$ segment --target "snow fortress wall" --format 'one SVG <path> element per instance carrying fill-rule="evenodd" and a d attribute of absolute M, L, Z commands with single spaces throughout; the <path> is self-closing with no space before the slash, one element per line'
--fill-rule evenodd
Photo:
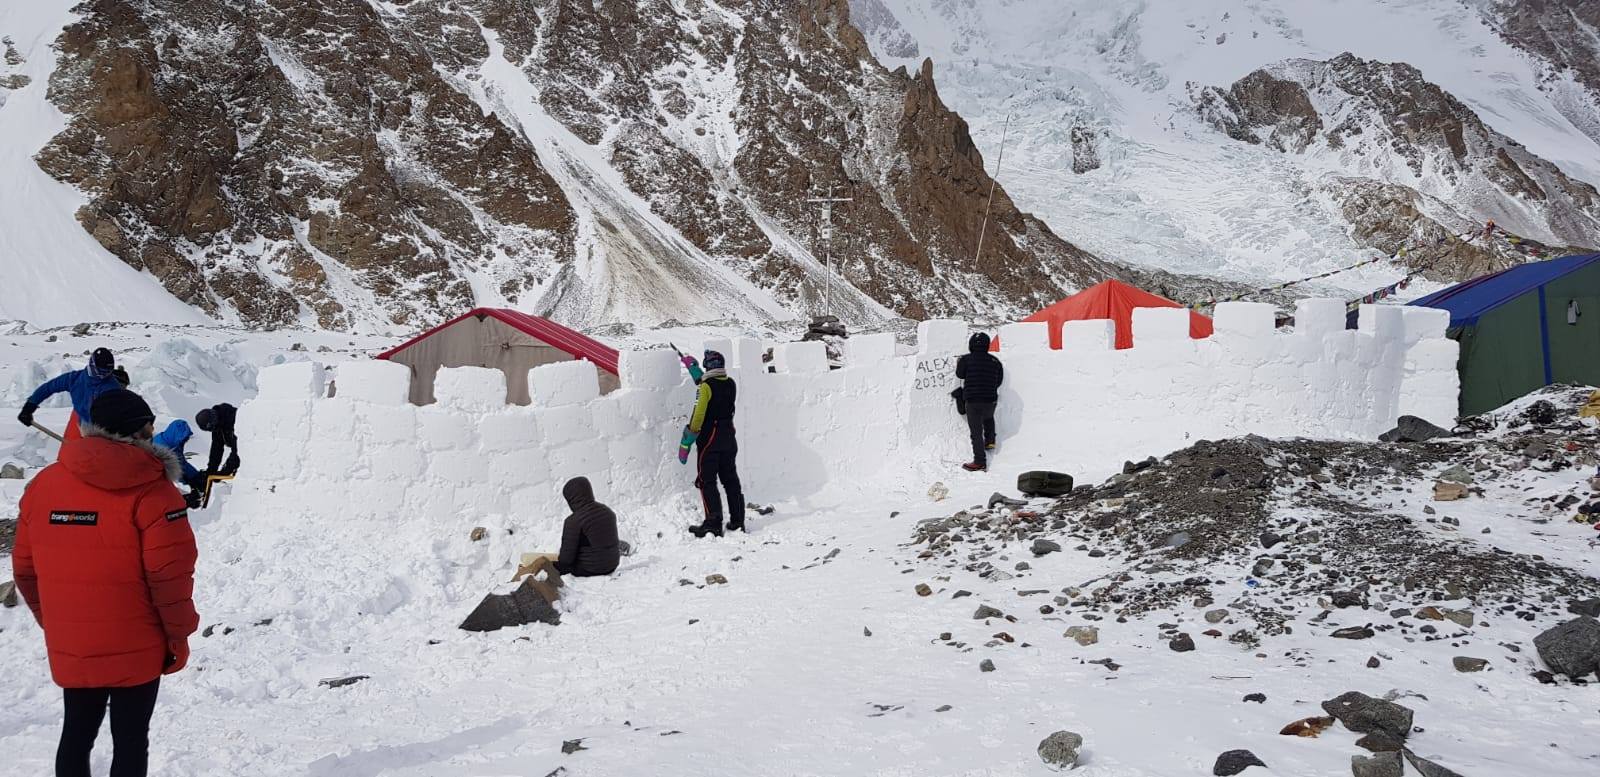
<path fill-rule="evenodd" d="M 338 364 L 335 397 L 326 396 L 324 367 L 304 361 L 262 370 L 258 395 L 240 409 L 239 433 L 251 449 L 250 467 L 236 484 L 229 509 L 387 518 L 417 512 L 440 515 L 565 514 L 559 490 L 569 476 L 588 476 L 605 502 L 636 508 L 690 492 L 694 463 L 679 465 L 675 450 L 695 392 L 671 350 L 622 352 L 621 389 L 601 397 L 594 365 L 577 360 L 531 370 L 532 407 L 505 406 L 502 373 L 481 367 L 440 371 L 434 406 L 408 404 L 408 368 L 384 360 Z M 1135 348 L 1116 351 L 1110 321 L 1068 322 L 1062 350 L 1051 351 L 1043 324 L 1021 323 L 1001 327 L 1006 374 L 997 417 L 999 445 L 991 466 L 1004 474 L 1045 467 L 1100 478 L 1127 460 L 1165 453 L 1200 439 L 1246 434 L 1372 439 L 1406 412 L 1448 427 L 1457 408 L 1456 343 L 1445 338 L 1446 313 L 1421 308 L 1362 306 L 1359 330 L 1345 330 L 1343 301 L 1316 299 L 1299 302 L 1294 333 L 1276 332 L 1272 305 L 1238 302 L 1219 305 L 1212 338 L 1190 340 L 1186 309 L 1140 309 L 1134 313 Z M 770 374 L 760 357 L 766 346 L 752 338 L 704 343 L 730 356 L 729 372 L 739 383 L 739 466 L 748 498 L 769 501 L 884 487 L 923 467 L 947 474 L 970 457 L 964 420 L 953 410 L 954 362 L 966 349 L 967 323 L 938 319 L 919 324 L 917 352 L 900 356 L 889 333 L 848 339 L 844 368 L 830 371 L 821 342 L 776 344 Z"/>

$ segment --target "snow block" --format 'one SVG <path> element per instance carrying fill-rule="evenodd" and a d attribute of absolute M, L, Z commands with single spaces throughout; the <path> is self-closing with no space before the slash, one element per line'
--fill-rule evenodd
<path fill-rule="evenodd" d="M 438 404 L 443 407 L 475 415 L 498 410 L 506 405 L 506 386 L 504 373 L 497 368 L 469 367 L 443 368 L 437 373 L 434 392 Z"/>
<path fill-rule="evenodd" d="M 549 450 L 549 469 L 551 480 L 558 488 L 571 478 L 580 476 L 589 478 L 598 493 L 610 492 L 610 475 L 607 443 L 602 439 L 590 437 Z"/>
<path fill-rule="evenodd" d="M 811 374 L 827 372 L 829 368 L 825 344 L 819 341 L 786 343 L 775 349 L 775 362 L 780 372 L 794 374 Z"/>
<path fill-rule="evenodd" d="M 356 361 L 338 364 L 336 370 L 338 397 L 385 405 L 408 404 L 411 369 L 406 365 L 385 360 L 374 359 L 365 361 Z"/>
<path fill-rule="evenodd" d="M 733 344 L 733 353 L 725 355 L 731 360 L 730 365 L 748 371 L 760 370 L 764 371 L 764 364 L 762 359 L 765 349 L 760 340 L 755 338 L 742 337 L 736 339 Z"/>
<path fill-rule="evenodd" d="M 595 436 L 590 413 L 585 405 L 569 405 L 556 407 L 540 407 L 533 410 L 543 434 L 544 445 L 552 447 L 562 445 Z"/>
<path fill-rule="evenodd" d="M 267 400 L 301 400 L 323 396 L 325 388 L 325 371 L 320 363 L 308 362 L 291 362 L 267 367 L 259 371 L 257 377 L 257 398 Z"/>
<path fill-rule="evenodd" d="M 598 374 L 594 363 L 581 360 L 545 364 L 534 368 L 529 372 L 529 383 L 533 405 L 544 408 L 579 404 L 597 398 L 599 394 Z"/>
<path fill-rule="evenodd" d="M 415 441 L 418 431 L 417 408 L 406 402 L 398 405 L 379 405 L 360 403 L 355 405 L 358 433 L 375 444 L 397 444 Z"/>
<path fill-rule="evenodd" d="M 541 437 L 534 412 L 526 408 L 512 406 L 498 412 L 485 415 L 478 419 L 479 447 L 487 453 L 499 453 L 529 447 L 538 447 L 541 443 Z"/>
<path fill-rule="evenodd" d="M 1403 306 L 1389 304 L 1368 304 L 1360 304 L 1358 315 L 1358 331 L 1384 340 L 1404 338 L 1405 333 Z"/>
<path fill-rule="evenodd" d="M 968 326 L 966 322 L 952 319 L 933 319 L 920 322 L 917 329 L 919 354 L 935 356 L 965 353 L 968 336 Z"/>
<path fill-rule="evenodd" d="M 310 437 L 311 427 L 312 401 L 306 396 L 290 400 L 280 400 L 257 398 L 244 402 L 239 409 L 236 421 L 236 434 L 242 438 L 248 440 L 277 439 L 302 443 Z"/>
<path fill-rule="evenodd" d="M 626 407 L 615 392 L 592 402 L 589 406 L 593 430 L 600 436 L 614 439 L 638 431 L 639 423 L 628 416 Z"/>
<path fill-rule="evenodd" d="M 725 367 L 733 367 L 733 341 L 728 338 L 712 338 L 702 342 L 702 353 L 694 355 L 699 359 L 703 359 L 705 351 L 716 351 L 724 356 Z"/>
<path fill-rule="evenodd" d="M 1189 338 L 1190 320 L 1190 311 L 1186 308 L 1135 308 L 1132 312 L 1133 339 L 1135 347 L 1152 342 L 1181 341 Z"/>
<path fill-rule="evenodd" d="M 1049 324 L 1045 322 L 1019 322 L 1002 325 L 999 331 L 1002 353 L 1041 353 L 1050 350 L 1049 333 Z"/>
<path fill-rule="evenodd" d="M 375 480 L 388 483 L 400 491 L 399 483 L 409 482 L 420 476 L 426 467 L 427 461 L 422 450 L 414 445 L 381 446 L 369 449 L 367 453 L 370 473 Z M 252 468 L 256 466 L 256 462 L 252 461 Z"/>
<path fill-rule="evenodd" d="M 1115 338 L 1115 324 L 1111 319 L 1073 320 L 1064 322 L 1062 328 L 1062 342 L 1064 351 L 1109 351 L 1114 348 Z"/>
<path fill-rule="evenodd" d="M 1406 368 L 1415 372 L 1455 372 L 1459 361 L 1460 342 L 1442 338 L 1421 341 L 1406 351 Z"/>
<path fill-rule="evenodd" d="M 621 387 L 625 389 L 653 389 L 675 387 L 683 381 L 684 369 L 676 354 L 669 349 L 621 351 L 619 355 L 619 374 Z"/>
<path fill-rule="evenodd" d="M 1213 316 L 1214 330 L 1215 335 L 1245 337 L 1262 337 L 1275 333 L 1276 308 L 1273 304 L 1236 301 L 1218 303 Z"/>
<path fill-rule="evenodd" d="M 1309 298 L 1296 301 L 1295 326 L 1296 333 L 1312 336 L 1319 336 L 1344 330 L 1346 321 L 1346 306 L 1344 301 L 1336 298 Z"/>
<path fill-rule="evenodd" d="M 1445 338 L 1451 316 L 1448 310 L 1407 305 L 1401 308 L 1404 320 L 1406 345 L 1413 345 L 1420 341 Z"/>
<path fill-rule="evenodd" d="M 847 366 L 868 366 L 894 358 L 896 342 L 893 333 L 885 333 L 858 335 L 845 340 L 843 346 Z"/>
<path fill-rule="evenodd" d="M 418 446 L 429 451 L 441 451 L 460 450 L 470 447 L 474 444 L 474 431 L 478 421 L 475 417 L 470 420 L 467 415 L 434 405 L 418 408 L 417 415 L 419 426 Z"/>

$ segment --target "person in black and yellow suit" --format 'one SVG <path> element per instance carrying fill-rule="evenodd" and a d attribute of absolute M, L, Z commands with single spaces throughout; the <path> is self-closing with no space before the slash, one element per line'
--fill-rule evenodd
<path fill-rule="evenodd" d="M 689 529 L 697 537 L 711 535 L 722 536 L 724 531 L 722 501 L 717 484 L 719 480 L 727 493 L 728 517 L 727 530 L 745 531 L 745 504 L 736 466 L 737 442 L 734 423 L 737 389 L 736 382 L 725 372 L 725 359 L 721 353 L 707 350 L 703 359 L 704 373 L 697 390 L 697 398 L 688 429 L 695 434 L 698 453 L 696 485 L 701 491 L 705 514 L 704 522 Z"/>

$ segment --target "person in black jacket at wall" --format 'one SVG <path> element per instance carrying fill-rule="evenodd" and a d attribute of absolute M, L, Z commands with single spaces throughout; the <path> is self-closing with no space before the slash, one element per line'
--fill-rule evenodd
<path fill-rule="evenodd" d="M 223 403 L 200 411 L 196 417 L 197 426 L 211 435 L 210 451 L 205 475 L 234 475 L 239 467 L 238 442 L 235 432 L 237 410 L 232 404 Z M 224 462 L 224 450 L 228 450 L 228 456 Z"/>
<path fill-rule="evenodd" d="M 615 571 L 620 561 L 621 553 L 616 516 L 610 508 L 596 500 L 589 480 L 584 477 L 575 477 L 568 481 L 563 488 L 563 495 L 572 512 L 565 520 L 561 545 L 555 566 L 560 573 L 582 577 L 608 575 Z"/>
<path fill-rule="evenodd" d="M 998 399 L 998 390 L 1003 381 L 1003 366 L 999 359 L 989 352 L 990 340 L 988 335 L 980 332 L 971 336 L 968 344 L 969 352 L 958 359 L 956 365 L 956 377 L 963 381 L 962 393 L 974 454 L 973 461 L 962 465 L 967 471 L 981 471 L 987 468 L 987 450 L 994 447 L 996 437 L 994 416 Z"/>

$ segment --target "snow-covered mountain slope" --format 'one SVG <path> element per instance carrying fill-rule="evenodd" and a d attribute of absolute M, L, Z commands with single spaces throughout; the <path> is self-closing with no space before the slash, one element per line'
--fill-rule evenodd
<path fill-rule="evenodd" d="M 44 88 L 56 59 L 49 46 L 70 18 L 65 4 L 20 2 L 0 5 L 0 144 L 0 279 L 0 320 L 21 319 L 42 327 L 72 324 L 85 320 L 130 320 L 173 323 L 205 321 L 205 315 L 164 291 L 156 279 L 114 259 L 72 217 L 87 200 L 82 194 L 46 175 L 29 157 L 65 127 L 66 119 L 46 98 Z"/>
<path fill-rule="evenodd" d="M 1452 0 L 1336 0 L 1329 2 L 1198 0 L 1179 4 L 1066 0 L 852 0 L 856 16 L 882 60 L 907 63 L 930 57 L 940 66 L 947 100 L 973 123 L 975 140 L 990 158 L 997 156 L 1011 116 L 1002 180 L 1021 204 L 1082 245 L 1109 260 L 1251 280 L 1287 279 L 1356 262 L 1372 247 L 1391 252 L 1400 236 L 1459 232 L 1490 218 L 1533 239 L 1563 245 L 1600 245 L 1593 184 L 1600 181 L 1600 149 L 1591 130 L 1599 114 L 1549 51 L 1574 60 L 1593 59 L 1595 40 L 1569 19 L 1569 3 L 1466 4 Z M 1204 100 L 1262 70 L 1285 75 L 1309 93 L 1310 150 L 1231 138 Z M 1442 278 L 1467 276 L 1499 261 L 1464 247 L 1451 256 L 1413 258 L 1413 264 L 1438 262 Z M 1328 279 L 1345 291 L 1360 292 L 1394 281 L 1403 271 L 1380 265 Z M 1452 126 L 1474 137 L 1459 159 L 1444 136 Z M 1262 110 L 1277 115 L 1284 107 L 1268 93 Z M 1341 66 L 1348 76 L 1342 89 L 1327 86 Z M 1522 29 L 1562 32 L 1553 43 Z M 1407 125 L 1419 114 L 1437 119 L 1429 126 Z M 1398 217 L 1424 221 L 1414 226 L 1392 223 Z"/>
<path fill-rule="evenodd" d="M 964 311 L 1022 313 L 1117 271 L 1068 243 L 997 190 L 988 229 L 982 225 L 991 182 L 960 118 L 944 107 L 928 69 L 891 71 L 874 61 L 841 0 L 615 3 L 490 0 L 157 3 L 146 0 L 46 0 L 1 18 L 0 36 L 24 27 L 31 79 L 9 83 L 0 128 L 31 105 L 65 113 L 9 142 L 4 173 L 65 182 L 81 192 L 73 202 L 19 198 L 8 217 L 66 232 L 60 251 L 6 253 L 5 264 L 77 264 L 126 273 L 109 256 L 157 278 L 170 295 L 224 321 L 271 327 L 300 323 L 336 329 L 410 330 L 475 304 L 512 305 L 579 325 L 714 319 L 773 320 L 832 310 L 849 321 Z M 839 196 L 831 246 L 810 196 Z M 41 277 L 31 293 L 55 293 L 58 286 Z M 9 316 L 37 315 L 20 305 Z"/>

